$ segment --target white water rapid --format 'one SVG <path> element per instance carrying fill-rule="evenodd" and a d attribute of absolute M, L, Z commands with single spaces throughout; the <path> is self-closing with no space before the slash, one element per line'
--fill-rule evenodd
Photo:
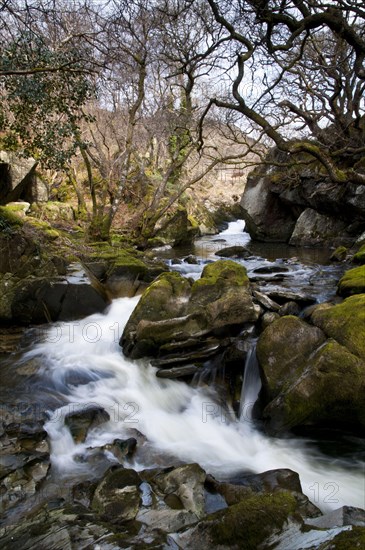
<path fill-rule="evenodd" d="M 337 508 L 342 504 L 364 507 L 364 490 L 361 466 L 329 459 L 301 440 L 268 438 L 256 430 L 251 422 L 234 420 L 233 412 L 229 419 L 219 407 L 210 388 L 193 388 L 182 382 L 158 379 L 155 375 L 155 369 L 145 362 L 132 362 L 124 357 L 118 344 L 123 327 L 139 299 L 122 298 L 115 301 L 105 315 L 97 314 L 80 321 L 54 325 L 45 337 L 27 356 L 41 356 L 45 377 L 51 377 L 55 385 L 67 400 L 67 405 L 54 411 L 46 426 L 51 442 L 51 460 L 59 474 L 67 476 L 82 466 L 74 458 L 89 447 L 96 447 L 133 434 L 133 427 L 147 437 L 156 454 L 166 453 L 188 462 L 197 462 L 208 471 L 221 478 L 243 471 L 260 472 L 277 468 L 291 468 L 299 473 L 304 492 L 322 509 Z M 76 446 L 64 422 L 64 415 L 71 410 L 79 410 L 89 404 L 97 404 L 110 413 L 110 421 L 89 432 L 86 442 Z M 78 372 L 79 380 L 73 385 L 67 382 L 71 373 Z M 145 462 L 132 467 L 141 468 L 154 466 Z"/>

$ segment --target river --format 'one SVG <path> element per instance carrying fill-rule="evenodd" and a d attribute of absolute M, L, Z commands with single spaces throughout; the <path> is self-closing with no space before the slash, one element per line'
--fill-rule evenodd
<path fill-rule="evenodd" d="M 131 361 L 124 357 L 118 344 L 123 328 L 139 298 L 116 299 L 104 314 L 96 314 L 77 322 L 57 323 L 38 336 L 31 348 L 25 351 L 17 360 L 18 368 L 32 363 L 37 365 L 33 375 L 13 392 L 17 403 L 25 402 L 48 416 L 46 426 L 51 446 L 52 480 L 59 485 L 72 484 L 73 480 L 96 476 L 97 464 L 111 463 L 115 457 L 94 450 L 118 438 L 126 438 L 138 434 L 140 442 L 130 466 L 136 469 L 186 462 L 196 462 L 219 479 L 229 479 L 245 472 L 263 472 L 270 469 L 289 468 L 299 473 L 304 493 L 323 510 L 337 508 L 345 504 L 364 508 L 364 442 L 354 437 L 345 438 L 347 443 L 338 449 L 334 444 L 326 454 L 320 450 L 318 441 L 296 437 L 280 438 L 269 437 L 257 429 L 251 417 L 244 414 L 238 420 L 233 412 L 221 407 L 214 387 L 199 386 L 194 387 L 183 382 L 156 378 L 155 369 L 146 361 Z M 259 283 L 263 288 L 283 286 L 296 289 L 310 288 L 320 302 L 334 294 L 334 283 L 340 268 L 333 265 L 319 263 L 320 251 L 304 252 L 274 245 L 265 247 L 273 252 L 264 259 L 261 255 L 263 248 L 254 252 L 251 259 L 242 260 L 250 275 L 261 265 L 270 265 L 275 256 L 275 264 L 287 268 L 281 281 L 263 273 Z M 239 220 L 217 236 L 201 239 L 194 246 L 198 264 L 176 263 L 171 266 L 186 275 L 198 277 L 205 263 L 212 260 L 217 249 L 234 244 L 247 245 L 250 239 Z M 110 414 L 110 420 L 89 432 L 85 443 L 75 444 L 64 421 L 68 412 L 82 409 L 91 404 L 101 406 Z M 246 392 L 257 392 L 257 376 L 252 375 Z M 159 251 L 160 256 L 171 257 L 171 250 Z"/>

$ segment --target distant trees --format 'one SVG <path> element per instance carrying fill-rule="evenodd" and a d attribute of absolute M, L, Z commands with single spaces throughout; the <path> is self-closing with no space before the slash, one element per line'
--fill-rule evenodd
<path fill-rule="evenodd" d="M 205 178 L 208 173 L 221 162 L 236 162 L 258 143 L 277 147 L 286 154 L 287 164 L 302 163 L 329 174 L 333 181 L 365 183 L 364 155 L 365 13 L 361 0 L 299 0 L 155 0 L 70 0 L 8 0 L 0 4 L 0 137 L 4 147 L 22 149 L 25 154 L 32 154 L 46 166 L 65 169 L 77 192 L 82 209 L 90 205 L 90 235 L 94 238 L 107 238 L 121 202 L 131 204 L 136 211 L 135 230 L 144 241 L 153 236 L 171 210 L 182 198 L 186 189 Z M 207 138 L 212 128 L 243 148 L 222 151 Z M 77 180 L 81 165 L 88 185 L 82 189 Z"/>

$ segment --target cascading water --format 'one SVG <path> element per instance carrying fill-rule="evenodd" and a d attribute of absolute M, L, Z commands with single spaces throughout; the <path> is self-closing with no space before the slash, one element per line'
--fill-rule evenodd
<path fill-rule="evenodd" d="M 92 467 L 87 462 L 81 463 L 78 457 L 117 438 L 130 437 L 134 428 L 146 436 L 153 451 L 147 459 L 139 457 L 137 448 L 135 469 L 155 466 L 153 456 L 165 455 L 188 462 L 197 462 L 209 472 L 221 479 L 242 472 L 262 472 L 270 469 L 289 468 L 299 472 L 304 492 L 323 508 L 336 508 L 344 504 L 363 506 L 362 470 L 360 465 L 332 462 L 302 440 L 269 438 L 255 430 L 253 424 L 247 421 L 239 422 L 227 409 L 223 410 L 213 388 L 192 387 L 182 382 L 158 379 L 155 375 L 155 369 L 146 362 L 132 362 L 124 357 L 118 344 L 120 334 L 138 300 L 123 298 L 115 301 L 105 315 L 94 315 L 76 323 L 64 323 L 51 328 L 45 339 L 27 354 L 27 358 L 38 356 L 43 365 L 43 378 L 58 388 L 66 404 L 54 411 L 46 425 L 51 445 L 51 458 L 58 475 L 65 478 Z M 74 442 L 64 420 L 65 414 L 71 410 L 79 410 L 90 404 L 101 406 L 110 414 L 110 420 L 89 432 L 86 441 L 80 444 Z M 68 376 L 79 373 L 79 382 Z M 248 378 L 244 385 L 251 387 Z M 247 400 L 254 400 L 250 393 Z M 251 357 L 249 365 L 255 364 Z"/>
<path fill-rule="evenodd" d="M 248 351 L 245 363 L 244 376 L 241 394 L 239 416 L 241 422 L 253 422 L 253 409 L 258 397 L 262 385 L 259 371 L 259 367 L 256 355 L 256 340 L 251 343 Z"/>

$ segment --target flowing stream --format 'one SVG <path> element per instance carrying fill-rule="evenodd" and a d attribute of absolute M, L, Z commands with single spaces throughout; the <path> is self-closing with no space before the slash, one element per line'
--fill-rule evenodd
<path fill-rule="evenodd" d="M 59 400 L 60 406 L 50 408 L 49 419 L 45 427 L 50 437 L 52 465 L 58 479 L 85 478 L 92 476 L 94 451 L 117 438 L 123 439 L 138 434 L 140 441 L 132 466 L 136 469 L 177 463 L 181 461 L 196 462 L 219 479 L 225 479 L 249 472 L 259 473 L 270 469 L 289 468 L 299 473 L 303 489 L 310 499 L 323 509 L 337 508 L 345 504 L 364 508 L 364 463 L 356 455 L 337 457 L 322 454 L 314 442 L 300 438 L 274 438 L 266 436 L 255 427 L 249 407 L 257 397 L 259 386 L 254 350 L 248 360 L 241 404 L 242 413 L 239 419 L 230 411 L 220 406 L 220 401 L 213 387 L 193 387 L 183 382 L 156 378 L 153 367 L 146 361 L 131 361 L 124 357 L 118 343 L 124 326 L 138 301 L 137 297 L 116 299 L 105 314 L 96 314 L 81 321 L 54 324 L 38 343 L 22 357 L 22 362 L 36 360 L 41 365 L 37 375 L 42 381 L 44 393 L 50 389 Z M 101 406 L 110 414 L 110 420 L 89 432 L 86 441 L 80 445 L 74 442 L 65 423 L 65 414 L 91 405 Z M 296 259 L 291 264 L 295 278 L 312 277 L 318 267 L 304 266 Z M 217 236 L 229 244 L 243 230 L 242 221 Z M 197 276 L 206 261 L 212 259 L 213 252 L 205 258 L 199 257 L 197 265 L 180 264 L 176 266 L 180 271 L 194 269 L 193 276 Z M 258 259 L 253 256 L 252 263 L 258 265 Z M 249 241 L 244 233 L 243 240 Z"/>

